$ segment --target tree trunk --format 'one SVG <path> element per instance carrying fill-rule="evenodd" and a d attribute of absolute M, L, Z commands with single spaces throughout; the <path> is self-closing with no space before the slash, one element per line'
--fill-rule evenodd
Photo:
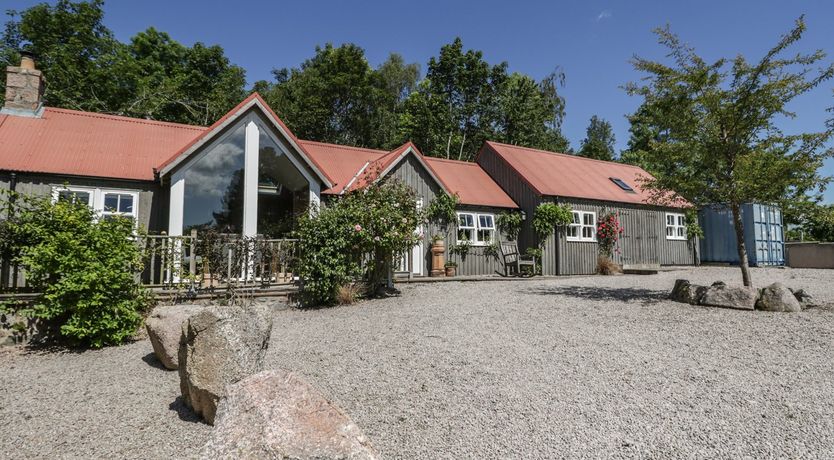
<path fill-rule="evenodd" d="M 747 252 L 745 243 L 743 222 L 741 218 L 741 214 L 740 205 L 737 203 L 732 203 L 731 208 L 739 258 L 739 264 L 742 273 L 743 285 L 747 287 L 752 287 L 752 282 L 750 274 Z"/>

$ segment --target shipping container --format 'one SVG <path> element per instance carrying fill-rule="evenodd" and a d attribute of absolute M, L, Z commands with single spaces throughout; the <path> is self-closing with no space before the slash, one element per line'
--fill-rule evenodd
<path fill-rule="evenodd" d="M 781 210 L 776 206 L 753 203 L 749 203 L 741 206 L 741 212 L 749 263 L 752 266 L 781 266 L 785 264 L 784 249 L 784 233 Z M 725 206 L 710 206 L 699 211 L 699 220 L 704 232 L 704 237 L 700 243 L 702 262 L 739 264 L 739 258 L 731 210 Z"/>

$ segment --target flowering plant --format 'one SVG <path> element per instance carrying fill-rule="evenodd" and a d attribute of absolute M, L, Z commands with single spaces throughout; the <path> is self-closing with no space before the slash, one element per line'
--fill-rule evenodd
<path fill-rule="evenodd" d="M 624 232 L 618 213 L 611 212 L 607 212 L 600 217 L 597 226 L 597 240 L 599 244 L 599 250 L 602 255 L 609 258 L 615 253 L 621 252 L 617 246 L 619 239 Z"/>

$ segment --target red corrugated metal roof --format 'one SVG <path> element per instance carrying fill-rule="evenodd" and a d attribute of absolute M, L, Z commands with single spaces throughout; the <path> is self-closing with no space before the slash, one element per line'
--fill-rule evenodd
<path fill-rule="evenodd" d="M 154 167 L 204 132 L 206 128 L 202 127 L 47 107 L 41 118 L 0 115 L 0 170 L 5 170 L 141 180 L 154 180 Z"/>
<path fill-rule="evenodd" d="M 596 160 L 573 155 L 557 153 L 487 141 L 483 148 L 490 148 L 495 152 L 525 181 L 540 195 L 580 198 L 628 203 L 650 204 L 650 194 L 641 188 L 640 178 L 654 178 L 640 167 L 614 162 Z M 625 191 L 613 182 L 610 178 L 619 178 L 634 189 L 634 193 Z M 679 202 L 679 206 L 686 206 L 686 202 Z"/>
<path fill-rule="evenodd" d="M 509 208 L 518 208 L 517 204 L 510 198 L 498 184 L 494 182 L 484 170 L 476 163 L 428 157 L 423 157 L 451 193 L 456 193 L 459 197 L 461 204 Z"/>
<path fill-rule="evenodd" d="M 298 140 L 300 144 L 311 158 L 321 167 L 322 171 L 330 177 L 334 183 L 333 187 L 321 192 L 328 194 L 340 194 L 352 180 L 356 183 L 360 178 L 360 173 L 365 165 L 376 161 L 391 153 L 386 151 L 303 140 Z"/>

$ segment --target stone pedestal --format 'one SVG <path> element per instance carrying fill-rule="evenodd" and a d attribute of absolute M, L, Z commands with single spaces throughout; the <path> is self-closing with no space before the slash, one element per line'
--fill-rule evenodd
<path fill-rule="evenodd" d="M 445 276 L 445 242 L 442 240 L 437 240 L 433 242 L 431 249 L 432 257 L 432 267 L 430 276 L 434 277 Z"/>

